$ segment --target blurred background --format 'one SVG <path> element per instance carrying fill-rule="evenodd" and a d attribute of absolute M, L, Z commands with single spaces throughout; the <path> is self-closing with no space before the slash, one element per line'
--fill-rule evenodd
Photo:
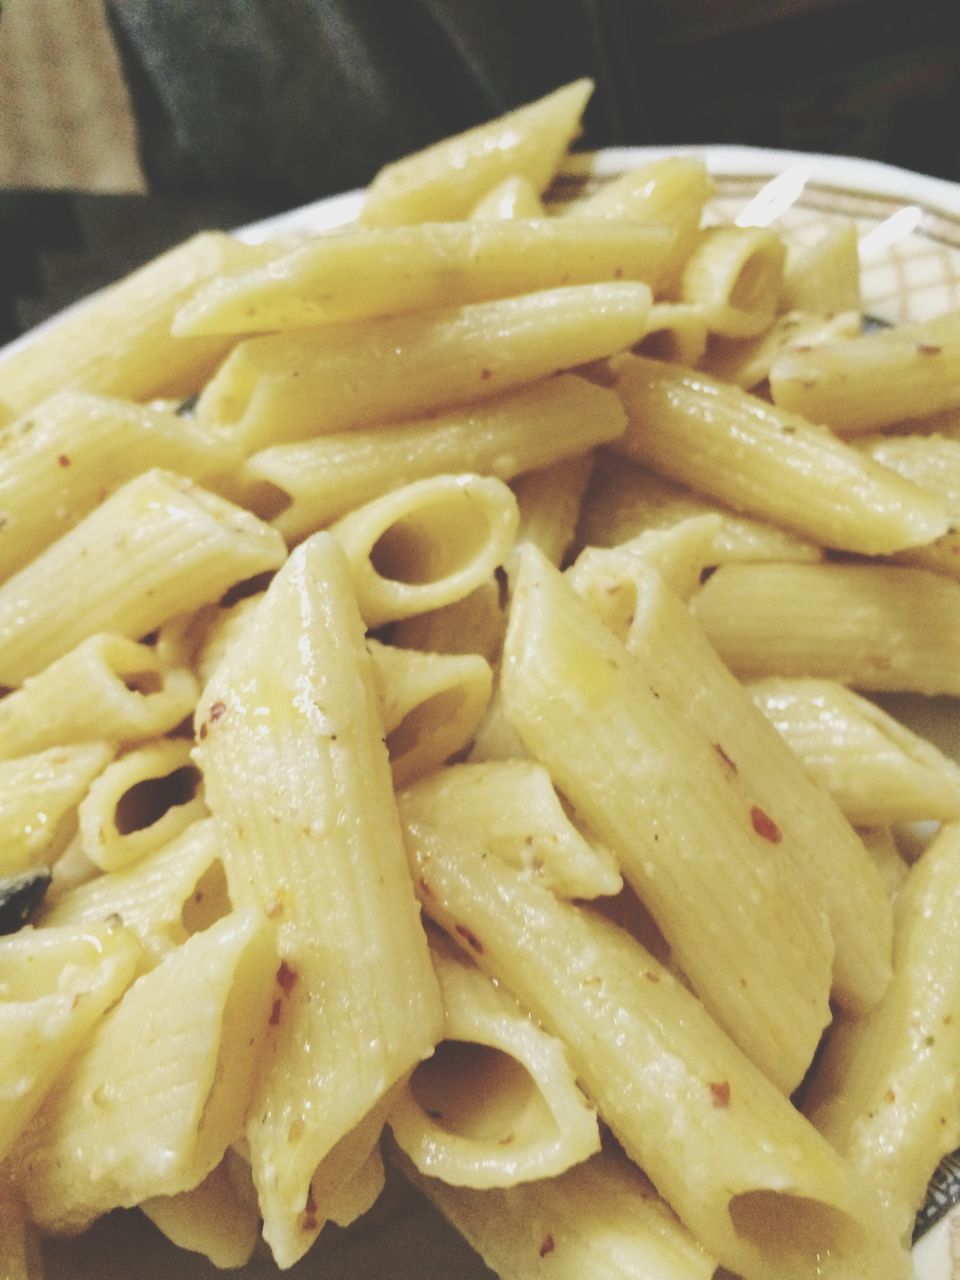
<path fill-rule="evenodd" d="M 581 145 L 724 142 L 865 156 L 960 181 L 960 0 L 214 0 L 0 0 L 0 342 L 204 225 L 232 226 L 367 181 L 381 164 L 586 74 L 598 82 Z"/>

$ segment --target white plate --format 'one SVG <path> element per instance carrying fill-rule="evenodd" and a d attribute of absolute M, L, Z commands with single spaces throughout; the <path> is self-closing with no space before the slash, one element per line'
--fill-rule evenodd
<path fill-rule="evenodd" d="M 573 157 L 551 191 L 551 200 L 564 201 L 658 157 L 676 152 L 702 154 L 717 189 L 709 209 L 710 219 L 784 228 L 800 238 L 814 239 L 833 218 L 853 218 L 859 230 L 865 310 L 887 322 L 927 318 L 960 306 L 960 186 L 871 161 L 740 147 L 624 148 Z M 404 1186 L 393 1185 L 369 1215 L 344 1233 L 328 1227 L 310 1257 L 284 1274 L 294 1280 L 487 1280 L 493 1276 L 426 1203 Z M 47 1280 L 213 1280 L 226 1274 L 171 1247 L 135 1213 L 115 1215 L 79 1241 L 51 1246 Z M 332 230 L 353 220 L 362 202 L 361 192 L 332 197 L 239 230 L 238 237 L 257 243 L 287 232 Z M 960 1256 L 960 1212 L 945 1214 L 920 1240 L 914 1252 L 916 1280 L 959 1280 Z M 269 1280 L 280 1275 L 267 1260 L 259 1259 L 233 1275 L 242 1280 Z M 942 739 L 947 719 L 934 708 L 934 731 Z M 31 340 L 32 334 L 17 340 L 7 351 Z"/>

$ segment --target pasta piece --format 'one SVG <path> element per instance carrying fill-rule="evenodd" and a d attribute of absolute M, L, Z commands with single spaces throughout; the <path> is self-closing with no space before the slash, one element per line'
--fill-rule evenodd
<path fill-rule="evenodd" d="M 682 300 L 700 310 L 710 332 L 727 337 L 750 337 L 762 332 L 773 323 L 781 290 L 786 251 L 782 239 L 767 227 L 716 226 L 702 231 L 683 267 L 680 290 Z"/>
<path fill-rule="evenodd" d="M 831 793 L 848 819 L 856 825 L 871 826 L 928 820 L 960 819 L 960 768 L 927 741 L 912 732 L 874 704 L 832 681 L 770 678 L 747 685 L 750 696 L 818 784 Z"/>
<path fill-rule="evenodd" d="M 325 1197 L 330 1221 L 341 1227 L 349 1226 L 373 1207 L 385 1186 L 385 1170 L 379 1146 L 374 1145 L 364 1161 L 353 1175 Z M 364 1150 L 370 1144 L 364 1142 Z M 378 1121 L 382 1120 L 378 1113 Z"/>
<path fill-rule="evenodd" d="M 75 928 L 27 930 L 0 941 L 0 1076 L 6 1084 L 0 1098 L 0 1163 L 4 1160 L 58 1077 L 62 1075 L 99 1019 L 121 996 L 133 978 L 140 950 L 134 936 L 113 922 Z"/>
<path fill-rule="evenodd" d="M 852 219 L 830 222 L 825 233 L 811 244 L 789 246 L 784 272 L 780 302 L 783 310 L 797 310 L 823 316 L 833 316 L 843 312 L 862 312 L 857 229 Z"/>
<path fill-rule="evenodd" d="M 43 916 L 43 928 L 96 923 L 118 917 L 140 941 L 148 958 L 155 963 L 192 933 L 210 925 L 229 909 L 214 823 L 208 818 L 194 823 L 182 833 L 129 868 L 108 872 L 62 894 Z"/>
<path fill-rule="evenodd" d="M 218 1164 L 226 1148 L 240 1133 L 254 1084 L 275 992 L 276 955 L 273 930 L 261 912 L 247 907 L 188 940 L 132 986 L 114 1010 L 97 1025 L 73 1071 L 52 1090 L 14 1154 L 17 1171 L 33 1220 L 49 1232 L 76 1232 L 108 1209 L 131 1206 L 158 1195 L 171 1196 L 195 1187 Z"/>
<path fill-rule="evenodd" d="M 290 502 L 272 522 L 288 541 L 294 541 L 382 494 L 431 475 L 472 471 L 506 480 L 565 458 L 583 454 L 595 445 L 616 439 L 625 429 L 625 417 L 615 394 L 576 376 L 560 375 L 495 399 L 413 423 L 408 422 L 372 430 L 325 436 L 299 444 L 280 445 L 253 456 L 245 471 L 251 482 L 275 485 Z"/>
<path fill-rule="evenodd" d="M 746 785 L 742 789 L 713 741 L 660 694 L 645 665 L 631 655 L 538 553 L 528 548 L 521 550 L 500 678 L 506 713 L 531 753 L 548 768 L 557 786 L 616 855 L 624 875 L 654 917 L 681 968 L 712 1015 L 780 1088 L 789 1093 L 804 1075 L 827 1020 L 832 946 L 820 906 L 791 856 L 792 841 Z"/>
<path fill-rule="evenodd" d="M 447 942 L 437 939 L 430 948 L 445 1008 L 444 1037 L 434 1056 L 418 1067 L 391 1110 L 389 1123 L 395 1142 L 422 1174 L 439 1177 L 451 1185 L 479 1188 L 506 1186 L 557 1175 L 597 1151 L 601 1143 L 596 1115 L 578 1089 L 563 1045 L 536 1025 L 506 992 L 495 986 Z"/>
<path fill-rule="evenodd" d="M 895 900 L 901 889 L 908 873 L 908 865 L 901 854 L 893 833 L 889 828 L 880 827 L 876 828 L 861 828 L 858 833 L 877 868 L 891 902 Z"/>
<path fill-rule="evenodd" d="M 867 1189 L 806 1120 L 720 1030 L 693 995 L 630 936 L 588 908 L 566 903 L 487 852 L 482 831 L 467 833 L 457 819 L 459 768 L 454 765 L 400 794 L 400 811 L 424 909 L 484 971 L 507 988 L 547 1031 L 563 1039 L 579 1081 L 614 1134 L 707 1251 L 746 1280 L 904 1277 L 908 1259 L 895 1245 Z"/>
<path fill-rule="evenodd" d="M 520 520 L 516 543 L 530 543 L 538 548 L 549 561 L 558 566 L 562 564 L 573 541 L 584 494 L 589 483 L 593 464 L 592 457 L 567 459 L 521 477 L 514 485 Z"/>
<path fill-rule="evenodd" d="M 647 530 L 631 540 L 611 548 L 586 547 L 567 572 L 568 579 L 578 594 L 589 600 L 597 616 L 622 640 L 626 639 L 636 610 L 639 585 L 647 579 L 649 568 L 656 569 L 677 595 L 687 601 L 699 588 L 704 569 L 711 564 L 713 552 L 722 521 L 720 514 L 704 514 L 679 521 L 669 528 Z"/>
<path fill-rule="evenodd" d="M 608 181 L 590 194 L 569 204 L 565 212 L 571 217 L 611 218 L 665 226 L 671 229 L 674 239 L 665 267 L 662 291 L 669 296 L 676 296 L 683 265 L 697 240 L 703 209 L 714 188 L 702 159 L 692 156 L 667 156 Z"/>
<path fill-rule="evenodd" d="M 719 514 L 721 518 L 710 560 L 713 565 L 739 560 L 816 561 L 822 557 L 819 547 L 774 525 L 735 514 L 727 507 L 659 476 L 626 459 L 599 451 L 592 479 L 585 496 L 577 537 L 578 543 L 585 546 L 613 547 L 631 540 L 649 529 L 668 529 L 684 520 L 705 515 Z"/>
<path fill-rule="evenodd" d="M 622 356 L 615 362 L 616 382 L 630 421 L 625 435 L 613 445 L 614 450 L 644 464 L 673 481 L 695 488 L 742 512 L 770 520 L 827 546 L 870 554 L 884 554 L 933 541 L 945 532 L 948 522 L 943 500 L 870 461 L 823 429 L 699 373 L 690 373 L 635 356 Z"/>
<path fill-rule="evenodd" d="M 242 509 L 171 473 L 153 470 L 127 483 L 78 525 L 0 587 L 0 683 L 18 685 L 93 635 L 111 631 L 137 640 L 176 613 L 187 612 L 217 598 L 232 584 L 279 565 L 286 552 L 280 535 Z"/>
<path fill-rule="evenodd" d="M 92 742 L 53 748 L 13 760 L 0 762 L 0 875 L 14 874 L 41 861 L 53 862 L 65 847 L 76 829 L 76 808 L 86 794 L 90 784 L 113 757 L 114 749 L 107 743 Z"/>
<path fill-rule="evenodd" d="M 421 1176 L 406 1160 L 397 1159 L 401 1171 L 436 1206 L 502 1280 L 540 1280 L 548 1266 L 552 1280 L 643 1280 L 712 1280 L 716 1266 L 664 1204 L 646 1178 L 623 1157 L 606 1150 L 556 1178 L 517 1185 L 506 1189 L 479 1191 L 451 1186 L 443 1180 Z"/>
<path fill-rule="evenodd" d="M 751 815 L 755 829 L 766 830 L 766 819 L 782 853 L 792 857 L 803 881 L 829 918 L 836 950 L 833 983 L 834 997 L 845 1007 L 857 1010 L 870 1007 L 880 996 L 889 978 L 892 923 L 884 887 L 855 835 L 828 796 L 812 784 L 803 767 L 750 705 L 748 695 L 725 667 L 687 609 L 652 571 L 637 577 L 636 606 L 625 646 L 642 662 L 648 679 L 677 714 L 687 717 L 710 742 L 727 770 L 731 787 L 742 788 L 753 804 Z"/>
<path fill-rule="evenodd" d="M 520 175 L 514 175 L 506 178 L 480 197 L 469 214 L 470 220 L 537 218 L 544 216 L 544 206 L 537 191 L 529 179 Z"/>
<path fill-rule="evenodd" d="M 414 482 L 349 513 L 331 528 L 347 557 L 361 614 L 370 628 L 458 601 L 485 582 L 507 558 L 517 526 L 517 509 L 513 494 L 497 479 L 468 474 L 455 476 L 436 476 Z"/>
<path fill-rule="evenodd" d="M 473 744 L 468 756 L 469 761 L 479 763 L 502 761 L 521 761 L 530 759 L 530 753 L 506 714 L 500 681 L 495 684 L 490 704 L 476 732 Z"/>
<path fill-rule="evenodd" d="M 765 333 L 746 339 L 727 339 L 715 337 L 699 367 L 720 381 L 733 383 L 745 390 L 757 388 L 767 379 L 774 360 L 784 351 L 800 349 L 841 338 L 851 338 L 860 334 L 862 327 L 861 312 L 850 310 L 826 317 L 792 310 L 779 317 Z"/>
<path fill-rule="evenodd" d="M 301 329 L 336 322 L 348 322 L 509 297 L 560 287 L 625 279 L 654 284 L 671 237 L 665 228 L 610 222 L 584 222 L 540 219 L 424 223 L 413 227 L 362 229 L 310 239 L 283 256 L 241 275 L 221 277 L 197 293 L 174 318 L 173 331 L 180 335 L 221 333 L 244 334 Z"/>
<path fill-rule="evenodd" d="M 874 1188 L 883 1211 L 897 1233 L 907 1242 L 928 1182 L 940 1158 L 960 1143 L 960 1119 L 956 1105 L 955 1074 L 960 1048 L 960 827 L 951 823 L 915 864 L 898 898 L 893 982 L 880 1005 L 866 1019 L 840 1024 L 830 1037 L 807 1103 L 812 1120 Z"/>
<path fill-rule="evenodd" d="M 414 649 L 437 654 L 479 654 L 492 666 L 498 662 L 506 623 L 500 580 L 494 575 L 460 600 L 437 609 L 401 620 L 391 628 L 390 643 L 402 649 Z"/>
<path fill-rule="evenodd" d="M 903 325 L 850 340 L 818 345 L 808 351 L 785 352 L 775 361 L 770 371 L 770 388 L 775 404 L 817 422 L 826 423 L 841 434 L 878 430 L 904 419 L 921 417 L 960 407 L 960 315 L 952 313 L 932 320 Z"/>
<path fill-rule="evenodd" d="M 926 489 L 937 494 L 944 500 L 951 523 L 946 532 L 933 543 L 897 554 L 898 562 L 912 564 L 955 577 L 960 575 L 960 440 L 933 434 L 926 436 L 867 436 L 856 439 L 857 447 L 873 460 Z"/>
<path fill-rule="evenodd" d="M 90 741 L 132 742 L 166 734 L 192 712 L 198 693 L 196 678 L 187 670 L 166 670 L 151 647 L 114 635 L 102 634 L 93 636 L 35 676 L 28 678 L 21 689 L 0 700 L 0 758 L 9 758 L 58 746 Z"/>
<path fill-rule="evenodd" d="M 489 663 L 478 654 L 447 654 L 394 648 L 371 640 L 367 642 L 372 656 L 381 699 L 383 724 L 395 787 L 403 786 L 443 764 L 469 744 L 489 702 L 492 688 L 492 673 Z"/>
<path fill-rule="evenodd" d="M 369 186 L 359 220 L 369 226 L 393 226 L 439 219 L 465 218 L 478 199 L 495 184 L 514 174 L 524 176 L 539 193 L 548 185 L 566 149 L 579 130 L 581 115 L 593 89 L 592 80 L 580 79 L 538 100 L 382 168 Z"/>
<path fill-rule="evenodd" d="M 241 635 L 264 595 L 261 591 L 224 608 L 218 608 L 211 615 L 202 628 L 195 659 L 196 670 L 202 684 L 206 684 L 229 649 Z"/>
<path fill-rule="evenodd" d="M 156 465 L 199 480 L 229 471 L 239 463 L 230 440 L 215 437 L 173 413 L 83 393 L 63 392 L 50 398 L 0 433 L 0 580 L 10 575 L 78 522 L 120 485 Z"/>
<path fill-rule="evenodd" d="M 198 756 L 209 804 L 216 818 L 231 896 L 236 903 L 258 903 L 277 922 L 282 988 L 274 1007 L 268 1059 L 253 1100 L 246 1134 L 268 1241 L 280 1266 L 288 1266 L 308 1249 L 328 1215 L 328 1200 L 361 1169 L 377 1141 L 390 1088 L 430 1052 L 439 1037 L 442 1014 L 398 829 L 373 671 L 343 554 L 329 534 L 317 534 L 296 550 L 273 581 L 250 621 L 217 668 L 198 709 Z"/>
<path fill-rule="evenodd" d="M 260 260 L 265 249 L 248 245 L 220 232 L 204 232 L 173 248 L 56 320 L 31 340 L 0 356 L 0 377 L 4 401 L 20 416 L 58 390 L 71 389 L 141 401 L 157 398 L 190 396 L 198 391 L 230 344 L 225 338 L 176 340 L 170 332 L 172 317 L 197 286 L 227 270 Z"/>
<path fill-rule="evenodd" d="M 635 351 L 649 357 L 689 366 L 697 365 L 706 351 L 708 331 L 706 321 L 700 308 L 693 305 L 677 303 L 655 303 L 651 308 L 644 337 L 634 347 Z"/>
<path fill-rule="evenodd" d="M 563 369 L 605 357 L 631 345 L 644 334 L 651 293 L 645 284 L 622 281 L 546 290 L 524 296 L 287 334 L 269 334 L 240 341 L 205 389 L 196 409 L 203 424 L 225 427 L 250 454 L 270 445 L 418 416 L 488 398 Z"/>
<path fill-rule="evenodd" d="M 960 694 L 960 583 L 920 569 L 874 564 L 728 564 L 715 571 L 691 605 L 722 659 L 740 678 L 753 679 L 770 676 L 822 678 L 872 691 L 911 691 L 929 695 Z"/>
<path fill-rule="evenodd" d="M 167 1238 L 180 1247 L 203 1255 L 217 1267 L 226 1269 L 244 1267 L 251 1259 L 259 1237 L 259 1215 L 255 1195 L 250 1201 L 237 1194 L 235 1181 L 230 1172 L 231 1161 L 240 1163 L 229 1149 L 223 1160 L 196 1187 L 172 1196 L 152 1197 L 138 1206 Z"/>
<path fill-rule="evenodd" d="M 98 866 L 107 872 L 126 868 L 176 837 L 207 812 L 200 785 L 200 776 L 191 759 L 191 743 L 185 739 L 170 739 L 155 742 L 131 751 L 108 766 L 91 785 L 79 808 L 80 835 L 84 852 Z"/>

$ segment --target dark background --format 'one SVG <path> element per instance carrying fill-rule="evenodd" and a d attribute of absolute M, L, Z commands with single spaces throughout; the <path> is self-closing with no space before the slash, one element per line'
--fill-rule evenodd
<path fill-rule="evenodd" d="M 531 99 L 583 74 L 597 80 L 581 145 L 735 143 L 865 156 L 960 181 L 960 0 L 108 0 L 111 22 L 130 85 L 150 195 L 140 197 L 0 192 L 0 341 L 204 225 L 230 226 L 365 182 L 388 160 Z"/>

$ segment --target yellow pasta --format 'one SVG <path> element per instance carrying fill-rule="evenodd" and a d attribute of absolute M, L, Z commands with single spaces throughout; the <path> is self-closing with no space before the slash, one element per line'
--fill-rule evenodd
<path fill-rule="evenodd" d="M 254 244 L 213 232 L 172 251 L 0 358 L 0 933 L 0 1064 L 0 1280 L 41 1280 L 37 1233 L 74 1234 L 114 1208 L 138 1205 L 168 1240 L 219 1267 L 294 1267 L 329 1223 L 348 1227 L 379 1201 L 388 1157 L 506 1280 L 906 1280 L 911 1221 L 934 1159 L 958 1141 L 956 911 L 960 768 L 848 687 L 960 696 L 955 315 L 864 339 L 852 222 L 801 248 L 752 209 L 730 226 L 700 157 L 671 154 L 616 178 L 575 159 L 557 172 L 592 86 L 584 81 L 383 169 L 350 228 Z M 86 1243 L 52 1248 L 63 1274 Z"/>
<path fill-rule="evenodd" d="M 436 219 L 465 217 L 478 199 L 491 187 L 515 173 L 527 178 L 536 191 L 542 191 L 552 176 L 564 151 L 579 130 L 579 120 L 593 87 L 592 82 L 582 78 L 537 101 L 494 120 L 383 168 L 369 187 L 360 220 L 368 226 L 390 226 Z"/>
<path fill-rule="evenodd" d="M 509 297 L 564 286 L 624 279 L 655 283 L 671 239 L 666 228 L 639 226 L 630 222 L 508 219 L 455 223 L 433 222 L 411 227 L 348 231 L 337 236 L 313 238 L 250 273 L 217 279 L 196 295 L 175 317 L 172 330 L 179 335 L 226 333 L 243 334 L 290 330 Z"/>
<path fill-rule="evenodd" d="M 234 432 L 247 452 L 316 435 L 415 417 L 490 397 L 547 375 L 613 354 L 643 337 L 650 302 L 650 289 L 642 283 L 624 281 L 545 290 L 524 296 L 300 332 L 272 334 L 245 339 L 237 345 L 205 389 L 196 408 L 200 422 Z"/>
<path fill-rule="evenodd" d="M 267 449 L 251 457 L 244 473 L 250 482 L 275 486 L 286 505 L 271 522 L 287 540 L 296 540 L 384 493 L 430 475 L 474 471 L 505 480 L 584 453 L 623 434 L 626 418 L 614 393 L 570 374 L 562 374 L 479 404 L 412 422 L 398 423 L 368 431 L 358 430 Z"/>

